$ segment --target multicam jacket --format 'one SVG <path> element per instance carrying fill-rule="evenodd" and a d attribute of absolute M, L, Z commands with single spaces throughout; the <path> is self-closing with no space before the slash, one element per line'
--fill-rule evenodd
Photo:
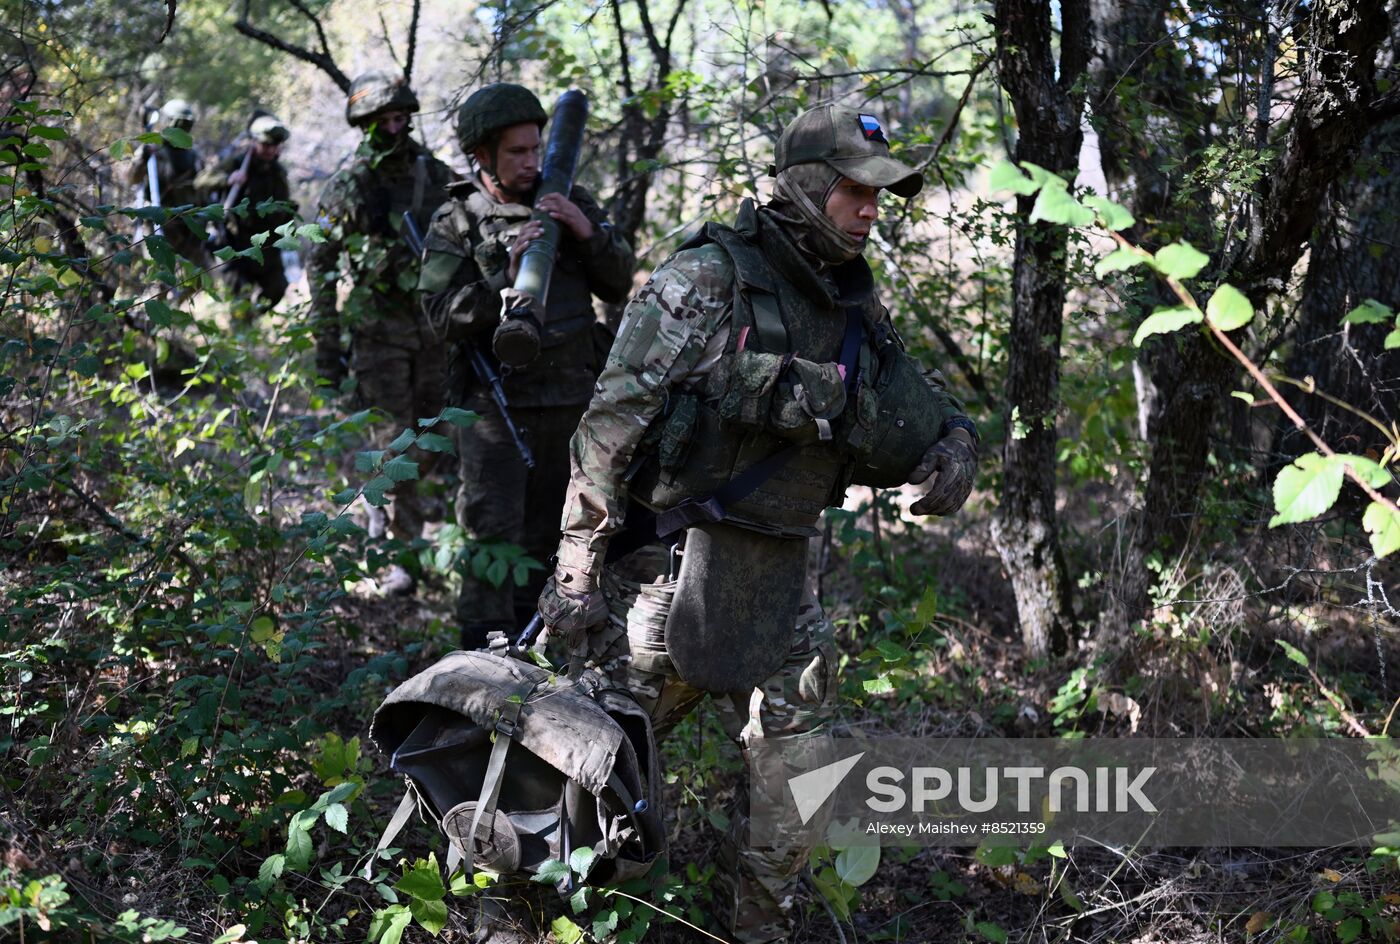
<path fill-rule="evenodd" d="M 750 280 L 739 271 L 733 253 L 718 241 L 682 249 L 665 262 L 626 307 L 618 338 L 597 381 L 594 396 L 573 440 L 571 482 L 561 526 L 559 565 L 596 575 L 600 572 L 609 541 L 624 525 L 629 497 L 666 508 L 716 469 L 696 469 L 698 453 L 706 455 L 702 465 L 715 466 L 715 456 L 742 469 L 768 456 L 788 438 L 798 446 L 797 458 L 769 483 L 780 497 L 767 508 L 750 508 L 748 525 L 800 536 L 815 504 L 837 503 L 856 470 L 848 459 L 867 447 L 880 408 L 873 393 L 882 366 L 903 352 L 861 260 L 847 266 L 866 281 L 853 292 L 830 269 L 814 272 L 783 233 L 747 203 L 726 239 L 743 234 L 736 247 L 769 268 L 774 298 L 781 300 L 789 343 L 814 343 L 825 350 L 771 351 L 750 360 L 759 365 L 776 354 L 782 372 L 809 357 L 801 383 L 787 386 L 790 403 L 778 404 L 779 369 L 760 382 L 761 369 L 749 376 L 739 364 L 739 351 L 761 348 L 764 316 L 755 317 Z M 843 311 L 860 314 L 865 338 L 858 368 L 873 383 L 846 385 L 844 373 L 830 364 L 841 345 Z M 933 371 L 925 377 L 942 419 L 963 415 L 960 404 L 943 390 L 942 376 Z M 681 403 L 700 414 L 681 423 L 692 443 L 670 441 Z M 851 392 L 856 400 L 826 415 L 822 407 L 839 386 Z M 761 394 L 762 417 L 745 418 L 749 393 Z M 666 470 L 668 452 L 674 453 L 671 473 Z M 778 428 L 793 419 L 791 432 Z M 826 428 L 816 420 L 830 415 Z M 792 314 L 809 319 L 805 327 Z"/>
<path fill-rule="evenodd" d="M 245 198 L 249 200 L 249 208 L 245 217 L 230 213 L 226 221 L 229 246 L 242 251 L 250 245 L 252 236 L 258 233 L 271 231 L 295 218 L 294 213 L 278 209 L 269 209 L 265 214 L 258 211 L 258 205 L 268 200 L 290 202 L 290 188 L 286 170 L 279 160 L 264 162 L 255 157 L 248 162 L 248 179 L 239 192 L 238 204 Z M 205 168 L 194 181 L 206 202 L 222 202 L 231 186 L 228 182 L 229 175 L 241 168 L 246 151 L 240 148 L 221 160 Z"/>
<path fill-rule="evenodd" d="M 306 260 L 318 359 L 339 357 L 342 322 L 355 335 L 366 335 L 378 342 L 417 349 L 417 333 L 402 331 L 403 322 L 419 317 L 414 290 L 418 277 L 419 259 L 405 241 L 404 214 L 411 211 L 420 229 L 444 200 L 453 172 L 416 141 L 408 138 L 390 152 L 376 151 L 367 136 L 350 165 L 331 178 L 322 195 L 317 216 L 327 239 L 313 246 Z M 348 273 L 353 284 L 341 314 L 337 314 L 337 284 L 343 271 Z M 414 207 L 416 166 L 423 167 L 420 204 Z"/>
<path fill-rule="evenodd" d="M 594 226 L 594 235 L 581 242 L 564 226 L 543 317 L 540 355 L 525 367 L 503 372 L 506 393 L 512 406 L 539 407 L 574 405 L 588 402 L 602 355 L 598 348 L 593 296 L 610 303 L 623 301 L 631 287 L 634 258 L 628 242 L 610 224 L 602 208 L 584 188 L 575 186 L 569 196 Z M 469 388 L 470 368 L 465 364 L 467 343 L 488 347 L 501 313 L 500 290 L 508 286 L 509 248 L 533 211 L 527 204 L 497 202 L 473 180 L 452 185 L 450 200 L 439 209 L 427 234 L 420 285 L 424 314 L 442 338 L 451 345 L 451 395 L 460 398 Z"/>

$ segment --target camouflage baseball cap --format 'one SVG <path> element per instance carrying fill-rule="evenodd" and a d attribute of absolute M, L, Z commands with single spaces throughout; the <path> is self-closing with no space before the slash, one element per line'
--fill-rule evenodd
<path fill-rule="evenodd" d="M 887 189 L 901 197 L 912 197 L 922 189 L 923 179 L 917 171 L 889 157 L 889 143 L 877 118 L 872 114 L 838 104 L 825 104 L 805 111 L 786 127 L 777 143 L 773 175 L 793 165 L 822 162 L 849 178 L 865 185 Z"/>

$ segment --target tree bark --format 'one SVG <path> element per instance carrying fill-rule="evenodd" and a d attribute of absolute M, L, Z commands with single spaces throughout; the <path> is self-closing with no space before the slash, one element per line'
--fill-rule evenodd
<path fill-rule="evenodd" d="M 1350 168 L 1358 146 L 1374 119 L 1376 50 L 1389 28 L 1381 0 L 1333 0 L 1315 5 L 1298 28 L 1297 42 L 1309 50 L 1300 68 L 1299 89 L 1288 126 L 1276 144 L 1279 154 L 1265 169 L 1250 216 L 1263 220 L 1263 226 L 1249 226 L 1250 238 L 1232 259 L 1218 250 L 1205 272 L 1242 290 L 1258 310 L 1270 294 L 1281 291 L 1316 222 L 1321 198 L 1332 181 Z M 1211 435 L 1220 405 L 1239 378 L 1237 366 L 1200 332 L 1189 332 L 1153 341 L 1158 354 L 1154 376 L 1159 388 L 1160 408 L 1152 423 L 1153 442 L 1148 481 L 1119 591 L 1122 620 L 1130 623 L 1147 613 L 1152 574 L 1147 565 L 1154 555 L 1179 553 L 1186 544 L 1207 474 Z"/>
<path fill-rule="evenodd" d="M 1073 630 L 1073 600 L 1057 526 L 1055 465 L 1060 349 L 1065 296 L 1067 231 L 1063 226 L 1029 221 L 1033 198 L 1019 197 L 1013 278 L 1013 304 L 1009 343 L 1003 492 L 992 526 L 992 537 L 1013 585 L 1023 640 L 1029 655 L 1036 657 L 1065 652 Z M 1058 71 L 1053 50 L 1049 1 L 997 0 L 995 14 L 1000 79 L 1014 106 L 1019 134 L 1015 156 L 1074 179 L 1082 137 L 1082 77 L 1088 62 L 1088 0 L 1068 0 L 1061 4 L 1063 26 Z"/>

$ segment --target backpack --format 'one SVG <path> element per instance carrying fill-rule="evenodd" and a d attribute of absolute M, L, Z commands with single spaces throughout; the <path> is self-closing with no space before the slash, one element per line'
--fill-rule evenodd
<path fill-rule="evenodd" d="M 449 840 L 448 872 L 464 861 L 469 875 L 479 867 L 503 874 L 536 873 L 549 860 L 568 862 L 573 851 L 590 847 L 596 855 L 589 882 L 617 882 L 643 874 L 665 845 L 657 796 L 658 762 L 649 717 L 626 691 L 614 688 L 598 673 L 589 671 L 574 680 L 493 651 L 457 651 L 395 688 L 375 712 L 370 737 L 390 758 L 390 769 L 406 778 L 408 791 L 380 841 L 381 850 L 389 845 L 417 806 L 437 823 Z"/>

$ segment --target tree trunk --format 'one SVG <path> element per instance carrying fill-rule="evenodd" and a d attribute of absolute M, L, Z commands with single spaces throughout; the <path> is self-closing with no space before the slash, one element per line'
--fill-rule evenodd
<path fill-rule="evenodd" d="M 1073 629 L 1073 600 L 1058 532 L 1055 466 L 1060 349 L 1065 294 L 1067 230 L 1059 225 L 1028 222 L 1033 198 L 1020 197 L 1013 277 L 1013 305 L 1009 344 L 1003 493 L 992 526 L 993 540 L 1013 585 L 1024 644 L 1032 657 L 1064 652 Z M 1088 33 L 1087 0 L 1069 0 L 1062 4 L 1063 38 L 1058 73 L 1052 49 L 1050 3 L 998 0 L 996 7 L 997 54 L 1002 84 L 1010 96 L 1018 122 L 1019 137 L 1015 156 L 1074 179 L 1081 142 L 1082 92 L 1075 91 L 1087 63 Z"/>

